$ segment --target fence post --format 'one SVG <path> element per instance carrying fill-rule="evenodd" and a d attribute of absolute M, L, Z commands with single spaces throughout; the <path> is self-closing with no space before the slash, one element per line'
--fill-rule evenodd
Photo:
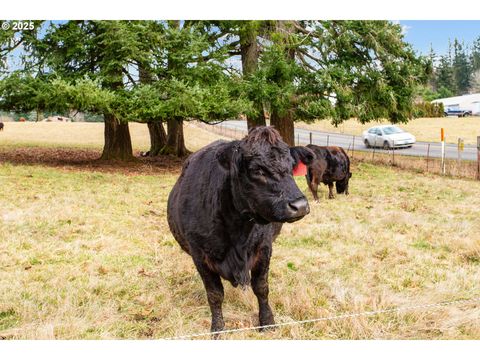
<path fill-rule="evenodd" d="M 458 138 L 457 155 L 457 168 L 460 168 L 460 166 L 462 158 L 462 153 L 464 150 L 464 142 L 463 138 Z"/>
<path fill-rule="evenodd" d="M 352 151 L 352 159 L 354 158 L 354 154 L 355 140 L 355 135 L 353 135 Z"/>
<path fill-rule="evenodd" d="M 395 144 L 393 139 L 392 146 L 392 166 L 395 166 L 395 156 L 394 158 L 395 152 Z"/>
<path fill-rule="evenodd" d="M 300 144 L 299 133 L 297 133 L 297 146 L 301 145 Z"/>
<path fill-rule="evenodd" d="M 312 137 L 312 132 L 310 132 L 309 135 L 310 144 L 313 144 Z"/>
<path fill-rule="evenodd" d="M 446 171 L 445 158 L 445 137 L 444 128 L 441 128 L 441 152 L 442 152 L 441 156 L 442 161 L 441 162 L 441 170 L 443 175 L 445 175 Z"/>
<path fill-rule="evenodd" d="M 326 146 L 329 146 L 329 135 L 327 135 L 327 141 Z"/>
<path fill-rule="evenodd" d="M 430 143 L 428 143 L 427 148 L 427 168 L 426 170 L 428 174 L 429 168 L 429 159 L 430 147 Z"/>
<path fill-rule="evenodd" d="M 372 163 L 374 160 L 376 146 L 373 146 L 372 159 Z"/>
<path fill-rule="evenodd" d="M 480 180 L 480 136 L 477 136 L 477 180 Z"/>

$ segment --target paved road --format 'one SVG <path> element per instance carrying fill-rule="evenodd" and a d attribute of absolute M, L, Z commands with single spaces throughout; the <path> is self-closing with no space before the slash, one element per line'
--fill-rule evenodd
<path fill-rule="evenodd" d="M 295 128 L 295 142 L 301 141 L 300 144 L 306 144 L 310 143 L 310 131 L 312 134 L 312 143 L 316 145 L 331 145 L 340 146 L 346 149 L 352 149 L 353 143 L 355 151 L 373 151 L 372 149 L 368 149 L 364 146 L 362 137 L 350 135 L 309 130 L 299 128 Z M 395 153 L 400 155 L 421 156 L 427 156 L 428 146 L 430 144 L 430 157 L 441 158 L 441 146 L 440 142 L 434 143 L 422 142 L 418 142 L 410 148 L 402 149 L 396 149 Z M 247 128 L 246 121 L 236 120 L 230 120 L 214 126 L 222 126 L 229 129 L 246 132 Z M 462 160 L 477 160 L 477 150 L 476 146 L 470 145 L 466 145 L 462 154 Z M 458 153 L 456 144 L 452 144 L 446 143 L 446 157 L 452 159 L 457 159 Z M 376 148 L 375 151 L 380 152 L 387 153 L 388 151 Z"/>

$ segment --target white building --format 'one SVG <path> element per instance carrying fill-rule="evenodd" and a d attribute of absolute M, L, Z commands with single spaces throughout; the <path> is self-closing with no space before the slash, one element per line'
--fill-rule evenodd
<path fill-rule="evenodd" d="M 432 103 L 443 103 L 445 110 L 448 108 L 456 110 L 471 110 L 473 115 L 480 115 L 480 93 L 475 94 L 469 94 L 461 96 L 433 100 Z"/>

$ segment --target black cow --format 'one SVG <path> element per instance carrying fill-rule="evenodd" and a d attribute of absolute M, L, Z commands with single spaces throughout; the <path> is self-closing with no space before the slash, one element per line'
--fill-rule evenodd
<path fill-rule="evenodd" d="M 203 281 L 212 315 L 211 331 L 221 331 L 224 327 L 222 305 L 224 294 L 221 278 L 228 280 L 234 287 L 251 285 L 259 304 L 259 325 L 274 324 L 273 314 L 268 302 L 268 273 L 273 241 L 278 235 L 284 222 L 293 222 L 299 220 L 309 213 L 309 206 L 306 198 L 298 188 L 292 176 L 292 169 L 299 159 L 308 165 L 314 158 L 314 154 L 305 147 L 289 147 L 282 140 L 278 132 L 270 127 L 255 127 L 242 141 L 217 141 L 192 154 L 185 162 L 181 174 L 169 196 L 168 203 L 168 222 L 172 233 L 182 249 L 190 255 Z"/>
<path fill-rule="evenodd" d="M 329 186 L 329 197 L 330 199 L 334 198 L 333 189 L 333 183 L 335 182 L 336 189 L 339 194 L 344 193 L 348 196 L 349 192 L 349 180 L 353 174 L 350 171 L 350 161 L 348 156 L 342 147 L 330 146 L 318 146 L 310 144 L 306 146 L 315 153 L 316 158 L 308 167 L 306 178 L 309 187 L 316 201 L 318 201 L 318 185 L 321 182 Z"/>
<path fill-rule="evenodd" d="M 0 131 L 3 131 L 4 127 L 4 126 L 3 122 L 0 122 Z"/>

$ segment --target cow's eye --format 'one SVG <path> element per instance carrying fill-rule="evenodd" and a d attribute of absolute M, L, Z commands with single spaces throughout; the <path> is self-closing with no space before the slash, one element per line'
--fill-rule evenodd
<path fill-rule="evenodd" d="M 253 174 L 256 176 L 264 176 L 264 174 L 263 170 L 259 169 L 257 169 L 253 171 Z"/>

